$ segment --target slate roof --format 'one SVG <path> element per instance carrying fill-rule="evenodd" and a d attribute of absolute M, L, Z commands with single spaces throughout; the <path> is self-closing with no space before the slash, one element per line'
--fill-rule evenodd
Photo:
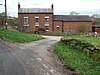
<path fill-rule="evenodd" d="M 71 22 L 90 22 L 91 20 L 91 18 L 87 15 L 76 15 L 78 16 L 74 15 L 54 15 L 54 20 L 59 20 Z"/>
<path fill-rule="evenodd" d="M 100 18 L 95 18 L 95 22 L 100 22 Z"/>
<path fill-rule="evenodd" d="M 96 24 L 98 25 L 94 25 L 91 27 L 100 28 L 100 24 Z"/>
<path fill-rule="evenodd" d="M 53 10 L 50 8 L 20 8 L 18 11 L 18 13 L 53 13 Z"/>

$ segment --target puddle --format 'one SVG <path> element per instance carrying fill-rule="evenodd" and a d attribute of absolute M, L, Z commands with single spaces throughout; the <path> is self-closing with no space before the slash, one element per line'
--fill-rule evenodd
<path fill-rule="evenodd" d="M 50 40 L 49 43 L 52 45 L 56 43 L 58 41 L 54 40 Z"/>

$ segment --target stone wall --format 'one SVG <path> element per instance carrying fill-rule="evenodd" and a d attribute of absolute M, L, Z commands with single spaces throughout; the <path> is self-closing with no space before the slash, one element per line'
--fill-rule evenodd
<path fill-rule="evenodd" d="M 72 48 L 74 48 L 83 52 L 91 56 L 92 56 L 93 60 L 100 60 L 100 46 L 97 46 L 90 43 L 86 42 L 76 39 L 65 39 L 63 38 L 62 37 L 61 42 L 68 45 Z"/>

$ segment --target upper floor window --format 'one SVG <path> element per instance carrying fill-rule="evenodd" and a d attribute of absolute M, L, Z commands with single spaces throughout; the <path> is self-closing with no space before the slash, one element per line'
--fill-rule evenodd
<path fill-rule="evenodd" d="M 39 17 L 35 17 L 35 26 L 39 26 Z"/>
<path fill-rule="evenodd" d="M 49 16 L 46 16 L 45 19 L 45 31 L 49 31 Z"/>
<path fill-rule="evenodd" d="M 49 26 L 49 16 L 46 16 L 45 19 L 45 26 Z"/>
<path fill-rule="evenodd" d="M 28 21 L 28 17 L 24 17 L 24 26 L 28 26 L 29 25 Z"/>

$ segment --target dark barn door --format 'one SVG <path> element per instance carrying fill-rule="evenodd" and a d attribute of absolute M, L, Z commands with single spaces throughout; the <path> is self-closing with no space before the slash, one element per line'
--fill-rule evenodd
<path fill-rule="evenodd" d="M 95 32 L 95 27 L 92 27 L 92 32 Z"/>

